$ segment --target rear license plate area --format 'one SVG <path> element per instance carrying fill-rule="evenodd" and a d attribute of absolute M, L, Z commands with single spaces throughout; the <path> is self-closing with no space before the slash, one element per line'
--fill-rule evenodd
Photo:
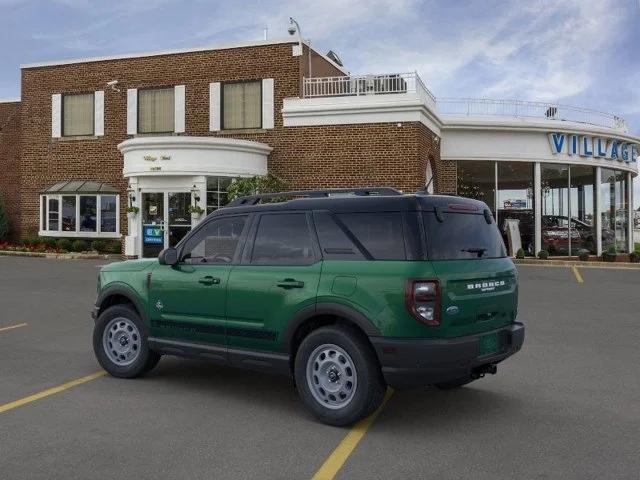
<path fill-rule="evenodd" d="M 490 354 L 497 353 L 500 349 L 500 339 L 497 331 L 489 334 L 483 335 L 479 337 L 479 356 L 489 355 Z"/>

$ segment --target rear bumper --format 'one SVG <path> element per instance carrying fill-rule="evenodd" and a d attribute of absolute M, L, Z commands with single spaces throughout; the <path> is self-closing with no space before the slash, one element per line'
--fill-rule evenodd
<path fill-rule="evenodd" d="M 524 341 L 525 326 L 521 323 L 515 323 L 506 327 L 479 334 L 448 339 L 416 339 L 380 337 L 370 337 L 381 365 L 384 378 L 389 385 L 395 388 L 408 388 L 424 386 L 456 379 L 471 375 L 473 370 L 479 367 L 500 362 L 520 350 Z M 479 337 L 496 331 L 499 341 L 499 349 L 494 353 L 479 356 Z"/>

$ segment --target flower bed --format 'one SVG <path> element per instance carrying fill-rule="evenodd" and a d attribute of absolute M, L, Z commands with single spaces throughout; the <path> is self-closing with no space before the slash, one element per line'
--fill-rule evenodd
<path fill-rule="evenodd" d="M 0 251 L 11 252 L 54 254 L 63 254 L 71 252 L 78 253 L 121 254 L 121 245 L 119 241 L 91 240 L 75 239 L 75 240 L 64 238 L 58 239 L 47 237 L 33 237 L 16 242 L 0 241 Z"/>

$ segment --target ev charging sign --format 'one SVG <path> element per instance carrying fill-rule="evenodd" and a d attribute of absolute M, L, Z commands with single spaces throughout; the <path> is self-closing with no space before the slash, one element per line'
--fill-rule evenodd
<path fill-rule="evenodd" d="M 568 134 L 555 132 L 548 134 L 549 143 L 551 148 L 552 154 L 556 155 L 561 154 L 566 154 L 570 156 L 601 158 L 629 163 L 634 163 L 638 161 L 638 157 L 640 153 L 640 145 L 633 143 L 626 142 L 616 139 L 586 135 Z"/>

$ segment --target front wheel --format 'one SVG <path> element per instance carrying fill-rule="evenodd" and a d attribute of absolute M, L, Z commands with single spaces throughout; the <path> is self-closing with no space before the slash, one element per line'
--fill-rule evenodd
<path fill-rule="evenodd" d="M 159 354 L 150 350 L 147 342 L 145 326 L 137 312 L 130 305 L 114 305 L 104 310 L 97 319 L 94 329 L 93 338 L 93 346 L 96 357 L 101 366 L 111 375 L 122 378 L 132 378 L 144 375 L 156 365 L 160 358 Z"/>
<path fill-rule="evenodd" d="M 375 353 L 363 335 L 353 329 L 339 325 L 332 325 L 313 331 L 302 341 L 295 358 L 295 377 L 299 395 L 305 404 L 322 422 L 337 426 L 349 425 L 365 417 L 376 409 L 381 403 L 384 397 L 386 386 Z"/>

